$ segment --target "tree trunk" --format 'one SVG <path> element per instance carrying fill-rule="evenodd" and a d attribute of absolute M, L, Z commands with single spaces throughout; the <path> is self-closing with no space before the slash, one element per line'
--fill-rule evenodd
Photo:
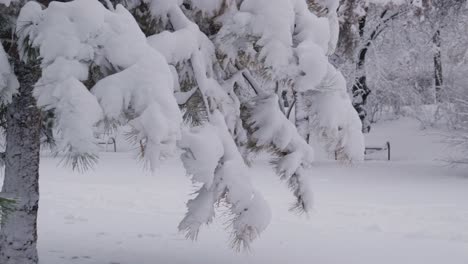
<path fill-rule="evenodd" d="M 357 111 L 362 122 L 362 132 L 366 133 L 370 132 L 370 123 L 368 119 L 366 108 L 367 100 L 368 97 L 371 92 L 367 84 L 366 69 L 365 70 L 366 56 L 372 40 L 372 36 L 364 45 L 359 52 L 356 67 L 356 78 L 353 85 L 352 89 L 353 97 L 353 105 L 356 110 Z M 364 33 L 367 20 L 367 15 L 365 15 L 359 19 L 359 33 L 361 40 L 364 36 Z M 375 35 L 375 30 L 372 35 Z"/>
<path fill-rule="evenodd" d="M 440 102 L 442 101 L 442 97 L 441 92 L 442 94 L 443 80 L 442 55 L 441 54 L 441 35 L 440 30 L 437 30 L 434 35 L 433 37 L 434 53 L 434 67 L 435 89 L 435 99 L 436 103 Z"/>
<path fill-rule="evenodd" d="M 38 256 L 36 247 L 37 239 L 37 219 L 39 196 L 39 168 L 40 138 L 41 116 L 32 93 L 34 85 L 40 77 L 41 72 L 38 61 L 24 63 L 19 60 L 17 50 L 13 46 L 14 54 L 9 53 L 13 60 L 14 70 L 20 84 L 19 90 L 8 107 L 7 117 L 5 167 L 5 177 L 2 192 L 15 199 L 14 209 L 2 222 L 0 232 L 0 264 L 33 264 L 38 263 Z"/>
<path fill-rule="evenodd" d="M 342 1 L 342 5 L 340 8 L 343 21 L 341 21 L 340 28 L 338 44 L 333 60 L 336 62 L 337 66 L 341 64 L 345 63 L 345 61 L 355 61 L 355 54 L 356 46 L 358 41 L 358 37 L 356 36 L 354 28 L 357 23 L 358 25 L 358 16 L 355 11 L 360 2 L 353 0 L 346 0 Z"/>

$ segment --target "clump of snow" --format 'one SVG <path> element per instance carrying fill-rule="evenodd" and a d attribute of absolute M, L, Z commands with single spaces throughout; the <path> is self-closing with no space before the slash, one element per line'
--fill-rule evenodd
<path fill-rule="evenodd" d="M 238 60 L 240 55 L 256 62 L 262 62 L 263 67 L 272 69 L 274 79 L 284 75 L 297 75 L 306 70 L 310 73 L 310 79 L 318 83 L 325 74 L 323 67 L 327 52 L 334 49 L 336 40 L 330 40 L 330 24 L 328 18 L 319 18 L 310 12 L 305 1 L 297 0 L 275 0 L 271 1 L 245 0 L 240 6 L 239 10 L 233 9 L 223 17 L 224 23 L 216 39 L 217 44 L 224 55 L 226 62 Z M 333 36 L 337 35 L 337 28 L 333 27 Z M 317 72 L 316 76 L 312 77 L 312 72 Z M 298 63 L 298 59 L 305 59 Z M 313 89 L 312 84 L 308 89 Z M 313 60 L 318 62 L 312 64 Z"/>
<path fill-rule="evenodd" d="M 149 44 L 164 55 L 166 59 L 169 63 L 175 63 L 181 61 L 190 59 L 191 56 L 194 50 L 198 49 L 198 36 L 195 34 L 193 34 L 193 30 L 187 29 L 182 29 L 174 32 L 164 31 L 159 34 L 154 35 L 149 37 L 148 40 Z"/>
<path fill-rule="evenodd" d="M 241 3 L 240 11 L 250 15 L 250 27 L 252 30 L 251 34 L 260 37 L 256 44 L 264 48 L 260 51 L 259 58 L 264 59 L 267 66 L 284 67 L 291 63 L 293 54 L 291 49 L 292 45 L 292 33 L 294 29 L 294 23 L 295 11 L 290 1 L 276 0 L 246 0 Z M 270 19 L 274 17 L 276 19 Z"/>
<path fill-rule="evenodd" d="M 239 152 L 225 123 L 224 117 L 218 110 L 212 113 L 210 123 L 185 131 L 179 146 L 186 151 L 182 156 L 182 160 L 193 176 L 192 181 L 203 184 L 196 193 L 196 197 L 187 203 L 188 212 L 180 224 L 179 229 L 187 232 L 187 238 L 196 239 L 201 225 L 210 223 L 214 216 L 214 205 L 221 202 L 225 203 L 232 215 L 229 227 L 232 228 L 233 246 L 238 249 L 249 246 L 250 242 L 258 237 L 261 232 L 265 230 L 271 220 L 271 213 L 268 205 L 260 193 L 252 186 L 249 170 Z"/>
<path fill-rule="evenodd" d="M 312 91 L 310 112 L 311 118 L 310 128 L 315 132 L 315 136 L 327 145 L 328 152 L 338 160 L 349 161 L 362 161 L 364 158 L 364 137 L 361 131 L 362 126 L 361 121 L 355 110 L 352 106 L 350 98 L 346 90 L 346 84 L 343 75 L 329 63 L 327 75 L 317 90 Z"/>
<path fill-rule="evenodd" d="M 334 47 L 330 47 L 330 31 L 328 19 L 323 18 L 318 18 L 308 11 L 305 1 L 297 1 L 296 27 L 295 31 L 296 35 L 296 39 L 299 43 L 296 48 L 296 52 L 298 59 L 298 65 L 300 70 L 303 74 L 299 75 L 297 80 L 296 89 L 299 91 L 304 91 L 311 90 L 318 86 L 326 75 L 328 68 L 328 59 L 326 55 L 329 50 L 334 50 Z"/>
<path fill-rule="evenodd" d="M 286 181 L 296 197 L 296 201 L 292 209 L 302 212 L 309 212 L 312 208 L 313 201 L 312 192 L 309 187 L 303 180 L 305 168 L 309 168 L 314 160 L 314 152 L 312 148 L 299 134 L 296 128 L 284 115 L 280 110 L 278 106 L 278 97 L 275 95 L 260 95 L 245 104 L 249 114 L 246 123 L 252 133 L 251 136 L 254 144 L 258 147 L 273 147 L 281 153 L 277 163 L 277 173 Z"/>
<path fill-rule="evenodd" d="M 292 36 L 294 31 L 295 15 L 295 11 L 291 1 L 273 0 L 247 0 L 242 2 L 239 9 L 234 5 L 229 12 L 227 12 L 223 18 L 223 25 L 215 40 L 219 49 L 225 56 L 225 63 L 230 62 L 235 62 L 241 53 L 246 57 L 252 60 L 256 59 L 264 63 L 265 67 L 270 67 L 276 71 L 286 70 L 291 71 L 287 68 L 294 62 L 294 54 L 292 48 L 293 44 L 293 40 Z M 261 47 L 260 51 L 257 47 Z"/>
<path fill-rule="evenodd" d="M 213 181 L 213 176 L 220 160 L 224 154 L 224 148 L 222 144 L 219 140 L 212 140 L 218 138 L 216 128 L 208 124 L 204 126 L 193 128 L 189 131 L 185 131 L 179 145 L 186 152 L 183 157 L 185 169 L 193 176 L 193 181 L 205 184 L 209 189 L 212 185 Z"/>

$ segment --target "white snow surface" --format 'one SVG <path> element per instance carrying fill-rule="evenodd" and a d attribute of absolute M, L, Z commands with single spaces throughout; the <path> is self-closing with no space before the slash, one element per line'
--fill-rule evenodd
<path fill-rule="evenodd" d="M 186 177 L 180 161 L 168 161 L 152 176 L 135 163 L 131 153 L 101 153 L 101 160 L 96 169 L 85 174 L 72 173 L 68 168 L 57 167 L 58 160 L 44 153 L 41 165 L 41 195 L 39 222 L 39 251 L 42 264 L 151 264 L 155 263 L 176 264 L 248 264 L 320 263 L 325 264 L 358 263 L 363 264 L 438 264 L 442 263 L 465 264 L 468 258 L 468 176 L 466 169 L 448 167 L 440 160 L 451 151 L 442 143 L 439 131 L 420 130 L 417 122 L 409 118 L 377 124 L 367 139 L 367 145 L 380 145 L 389 140 L 392 145 L 393 161 L 385 161 L 385 153 L 375 153 L 372 160 L 350 166 L 327 162 L 318 163 L 308 173 L 308 181 L 314 192 L 315 200 L 314 211 L 307 217 L 290 214 L 288 210 L 292 196 L 260 156 L 253 166 L 253 181 L 271 207 L 273 220 L 261 237 L 254 242 L 250 253 L 237 253 L 229 249 L 229 234 L 225 232 L 223 213 L 208 227 L 202 227 L 198 242 L 187 241 L 176 227 L 185 214 L 185 204 L 193 190 L 190 180 Z"/>

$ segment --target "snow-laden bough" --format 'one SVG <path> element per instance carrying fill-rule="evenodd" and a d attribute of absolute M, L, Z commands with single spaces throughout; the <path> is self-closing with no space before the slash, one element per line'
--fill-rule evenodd
<path fill-rule="evenodd" d="M 57 118 L 57 128 L 61 131 L 60 150 L 65 151 L 74 167 L 85 167 L 98 156 L 98 151 L 94 138 L 93 127 L 103 119 L 111 124 L 124 124 L 128 122 L 133 127 L 135 140 L 141 144 L 145 155 L 152 169 L 156 168 L 161 155 L 175 151 L 175 143 L 180 137 L 181 114 L 173 94 L 173 81 L 170 68 L 163 56 L 149 46 L 144 35 L 131 15 L 123 6 L 118 5 L 113 13 L 103 7 L 98 1 L 86 0 L 78 0 L 67 3 L 52 2 L 45 10 L 37 2 L 28 2 L 23 8 L 18 20 L 17 33 L 20 37 L 19 41 L 23 59 L 27 60 L 28 53 L 37 48 L 42 59 L 43 74 L 34 91 L 38 106 L 47 109 L 53 109 Z M 89 87 L 84 85 L 90 78 L 91 67 L 97 67 L 104 77 L 98 80 L 96 84 Z"/>

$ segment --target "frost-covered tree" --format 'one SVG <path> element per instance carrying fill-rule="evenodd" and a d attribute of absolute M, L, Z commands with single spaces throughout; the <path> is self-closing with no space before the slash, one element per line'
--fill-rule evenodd
<path fill-rule="evenodd" d="M 381 36 L 389 27 L 394 20 L 408 12 L 408 8 L 413 5 L 413 1 L 395 1 L 389 0 L 387 1 L 342 1 L 341 5 L 339 9 L 339 14 L 342 22 L 337 52 L 333 57 L 334 64 L 338 66 L 347 73 L 347 77 L 353 97 L 353 105 L 358 113 L 363 125 L 362 130 L 365 134 L 370 131 L 371 121 L 369 118 L 368 100 L 371 95 L 373 89 L 369 83 L 369 54 L 378 41 Z"/>
<path fill-rule="evenodd" d="M 0 50 L 0 84 L 2 101 L 7 107 L 4 197 L 15 201 L 13 210 L 3 223 L 0 232 L 0 263 L 37 263 L 36 240 L 36 224 L 38 204 L 38 174 L 40 139 L 46 112 L 54 127 L 52 135 L 56 142 L 54 151 L 65 157 L 63 161 L 78 170 L 84 170 L 97 162 L 99 154 L 93 134 L 95 127 L 110 129 L 125 125 L 132 127 L 128 138 L 138 146 L 139 154 L 152 170 L 156 170 L 161 159 L 183 151 L 182 160 L 198 191 L 187 204 L 187 214 L 178 227 L 191 239 L 196 239 L 200 226 L 212 222 L 216 206 L 224 206 L 231 216 L 228 226 L 233 234 L 233 248 L 247 247 L 268 225 L 271 213 L 261 193 L 251 184 L 246 152 L 267 148 L 277 155 L 275 162 L 277 172 L 287 183 L 296 198 L 292 209 L 306 213 L 312 208 L 312 193 L 305 181 L 306 171 L 314 163 L 313 148 L 306 142 L 304 134 L 314 135 L 325 142 L 328 150 L 344 161 L 362 160 L 364 151 L 360 120 L 352 107 L 343 77 L 328 61 L 327 55 L 333 53 L 337 37 L 336 1 L 320 1 L 319 5 L 328 10 L 325 17 L 320 18 L 310 12 L 306 0 L 209 0 L 189 0 L 185 1 L 157 0 L 109 1 L 78 0 L 65 3 L 16 1 L 12 3 L 3 1 L 1 19 L 1 32 L 8 35 L 1 41 L 7 52 Z M 283 93 L 297 99 L 296 119 L 306 116 L 308 124 L 301 124 L 300 133 L 285 115 Z M 303 103 L 305 96 L 314 103 L 307 107 Z"/>
<path fill-rule="evenodd" d="M 395 114 L 402 114 L 405 106 L 413 105 L 432 104 L 436 101 L 436 86 L 440 88 L 440 82 L 453 83 L 454 69 L 459 70 L 460 66 L 455 66 L 453 62 L 458 61 L 459 56 L 455 57 L 455 52 L 463 52 L 463 38 L 460 30 L 463 23 L 462 16 L 467 1 L 343 1 L 339 11 L 341 24 L 340 38 L 337 53 L 333 58 L 334 63 L 343 71 L 349 84 L 349 89 L 353 89 L 353 81 L 359 76 L 358 65 L 360 54 L 365 54 L 365 67 L 366 83 L 371 93 L 366 97 L 367 101 L 363 108 L 369 122 L 373 122 L 378 119 L 379 113 L 390 108 Z M 442 94 L 446 102 L 450 95 L 453 84 L 445 85 Z M 441 47 L 437 48 L 432 41 L 438 39 L 435 28 L 443 28 L 440 32 Z M 365 21 L 364 34 L 364 39 L 359 36 L 359 21 Z M 365 45 L 375 31 L 380 28 L 384 30 L 375 35 L 370 45 Z M 360 106 L 363 101 L 359 95 L 354 105 Z M 443 66 L 449 68 L 444 79 Z M 452 44 L 458 48 L 451 49 Z M 463 78 L 457 76 L 458 82 Z M 452 40 L 444 43 L 444 39 Z M 388 21 L 384 18 L 393 18 Z M 360 19 L 365 15 L 365 20 Z M 448 54 L 453 54 L 449 59 Z M 436 76 L 442 76 L 436 80 Z"/>
<path fill-rule="evenodd" d="M 433 72 L 434 80 L 434 93 L 435 102 L 441 102 L 447 99 L 447 96 L 443 96 L 444 92 L 444 79 L 442 51 L 443 39 L 442 35 L 449 25 L 453 24 L 453 20 L 457 20 L 465 8 L 466 4 L 466 0 L 422 0 L 420 7 L 421 11 L 416 14 L 422 17 L 421 18 L 427 25 L 428 31 L 431 37 L 432 43 L 434 74 Z"/>

